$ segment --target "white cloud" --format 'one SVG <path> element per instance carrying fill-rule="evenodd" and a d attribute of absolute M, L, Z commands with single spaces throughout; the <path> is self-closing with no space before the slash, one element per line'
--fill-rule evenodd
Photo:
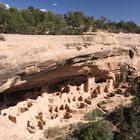
<path fill-rule="evenodd" d="M 55 6 L 59 6 L 58 5 L 57 3 L 55 3 L 51 5 Z"/>
<path fill-rule="evenodd" d="M 46 9 L 40 9 L 40 11 L 44 12 L 48 12 L 47 11 Z"/>
<path fill-rule="evenodd" d="M 6 9 L 9 9 L 11 7 L 7 4 L 5 4 Z"/>

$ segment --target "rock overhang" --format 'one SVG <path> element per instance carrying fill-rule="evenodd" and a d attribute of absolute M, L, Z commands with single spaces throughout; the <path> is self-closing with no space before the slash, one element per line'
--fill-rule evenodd
<path fill-rule="evenodd" d="M 98 33 L 94 34 L 96 35 L 86 36 L 40 36 L 8 35 L 3 35 L 7 38 L 5 42 L 0 42 L 1 46 L 0 54 L 2 56 L 0 60 L 1 62 L 0 75 L 1 79 L 0 84 L 0 92 L 13 91 L 20 86 L 20 89 L 25 88 L 30 88 L 30 85 L 33 86 L 39 85 L 57 78 L 76 75 L 90 75 L 91 73 L 95 75 L 100 75 L 104 74 L 109 71 L 115 72 L 119 65 L 127 64 L 139 69 L 139 48 L 140 44 L 139 35 L 125 34 L 118 34 Z M 130 50 L 134 53 L 133 60 L 130 57 Z"/>

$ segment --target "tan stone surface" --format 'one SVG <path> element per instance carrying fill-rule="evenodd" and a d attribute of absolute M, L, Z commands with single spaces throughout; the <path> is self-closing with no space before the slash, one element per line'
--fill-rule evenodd
<path fill-rule="evenodd" d="M 139 59 L 140 35 L 132 34 L 122 34 L 96 33 L 91 36 L 48 36 L 14 35 L 5 35 L 6 41 L 0 43 L 0 91 L 1 95 L 4 95 L 4 102 L 1 108 L 0 123 L 2 127 L 2 131 L 0 128 L 0 139 L 8 140 L 11 139 L 19 140 L 24 138 L 27 140 L 38 138 L 42 135 L 43 130 L 49 127 L 58 127 L 82 121 L 85 114 L 86 113 L 98 107 L 100 102 L 106 100 L 110 100 L 114 101 L 107 105 L 106 110 L 109 111 L 122 103 L 130 103 L 131 97 L 125 98 L 123 94 L 119 96 L 115 94 L 114 84 L 118 73 L 118 67 L 124 64 L 131 66 L 136 69 L 137 77 L 139 74 Z M 131 60 L 129 53 L 130 49 L 134 54 L 134 58 Z M 86 47 L 84 47 L 86 43 L 91 44 Z M 8 135 L 4 135 L 5 131 Z M 125 92 L 125 88 L 123 92 Z"/>
<path fill-rule="evenodd" d="M 121 34 L 105 33 L 95 33 L 94 35 L 74 36 L 49 36 L 35 35 L 37 36 L 29 35 L 8 35 L 10 34 L 5 35 L 6 41 L 0 42 L 0 81 L 1 85 L 0 90 L 1 92 L 5 90 L 15 86 L 22 85 L 17 88 L 27 88 L 31 86 L 35 86 L 42 82 L 47 81 L 54 78 L 59 78 L 61 77 L 81 74 L 85 74 L 91 71 L 95 73 L 95 75 L 98 74 L 98 70 L 116 70 L 118 66 L 125 63 L 130 65 L 132 64 L 138 71 L 140 63 L 139 65 L 140 60 L 139 56 L 140 40 L 140 35 L 134 34 L 127 34 L 119 33 Z M 129 52 L 130 48 L 134 53 L 134 57 L 132 62 L 129 56 Z M 80 46 L 82 48 L 80 51 L 76 48 Z M 85 49 L 84 45 L 88 43 L 89 44 Z M 84 67 L 79 67 L 84 64 Z M 52 72 L 53 69 L 57 69 L 56 70 Z M 49 79 L 47 78 L 49 73 Z M 58 68 L 61 66 L 60 70 Z M 47 71 L 51 71 L 48 73 Z M 93 66 L 93 68 L 90 67 Z"/>
<path fill-rule="evenodd" d="M 15 124 L 11 122 L 7 119 L 1 116 L 0 117 L 0 140 L 33 140 L 26 130 L 18 128 Z"/>

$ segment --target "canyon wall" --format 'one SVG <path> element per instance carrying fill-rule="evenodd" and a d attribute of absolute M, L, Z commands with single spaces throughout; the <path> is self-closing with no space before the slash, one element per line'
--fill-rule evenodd
<path fill-rule="evenodd" d="M 132 98 L 131 94 L 126 89 L 131 86 L 128 81 L 123 79 L 128 78 L 129 81 L 133 76 L 137 77 L 140 76 L 139 70 L 140 68 L 140 35 L 134 34 L 122 34 L 104 33 L 100 32 L 92 35 L 74 36 L 61 36 L 25 35 L 3 34 L 5 41 L 0 41 L 0 113 L 1 125 L 6 129 L 2 129 L 2 136 L 7 131 L 11 136 L 15 133 L 22 137 L 28 136 L 27 132 L 37 134 L 40 130 L 44 130 L 50 127 L 55 127 L 62 126 L 78 122 L 84 120 L 85 114 L 97 108 L 104 113 L 108 113 L 121 104 L 129 104 Z M 107 102 L 107 106 L 103 109 L 101 106 L 102 101 Z M 25 136 L 21 133 L 18 133 L 21 128 L 22 132 L 26 131 Z M 4 121 L 14 124 L 11 125 L 5 124 Z M 7 125 L 9 126 L 7 130 Z"/>
<path fill-rule="evenodd" d="M 114 80 L 121 65 L 126 65 L 130 68 L 132 68 L 136 71 L 136 75 L 139 76 L 140 60 L 140 35 L 134 34 L 127 34 L 119 33 L 121 34 L 105 33 L 94 33 L 93 35 L 73 36 L 48 36 L 38 35 L 34 36 L 30 35 L 15 35 L 3 34 L 5 41 L 0 41 L 0 93 L 10 92 L 28 89 L 36 87 L 47 83 L 51 83 L 55 81 L 59 81 L 62 79 L 67 79 L 74 76 L 91 76 L 103 79 L 103 77 L 112 77 Z"/>

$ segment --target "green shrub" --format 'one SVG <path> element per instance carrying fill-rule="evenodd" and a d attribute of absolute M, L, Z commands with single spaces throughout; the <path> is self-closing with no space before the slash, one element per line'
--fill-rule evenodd
<path fill-rule="evenodd" d="M 56 140 L 66 140 L 61 136 L 56 138 L 54 139 Z"/>
<path fill-rule="evenodd" d="M 114 102 L 111 100 L 104 100 L 102 101 L 100 102 L 102 103 L 99 103 L 100 106 L 103 105 Z"/>
<path fill-rule="evenodd" d="M 57 136 L 61 134 L 61 130 L 57 127 L 52 128 L 51 126 L 50 129 L 49 127 L 46 131 L 45 129 L 44 136 L 46 138 L 51 138 Z"/>
<path fill-rule="evenodd" d="M 114 135 L 114 140 L 138 140 L 140 139 L 135 139 L 131 134 L 127 133 L 122 133 L 119 135 Z"/>
<path fill-rule="evenodd" d="M 96 117 L 102 117 L 104 114 L 101 110 L 97 108 L 98 109 L 93 110 L 93 111 L 86 114 L 85 114 L 84 118 L 86 119 L 84 120 L 91 121 L 92 121 L 96 119 Z"/>
<path fill-rule="evenodd" d="M 101 121 L 86 123 L 87 124 L 81 123 L 79 123 L 76 130 L 73 133 L 73 135 L 79 139 L 80 140 L 112 140 L 113 138 L 113 132 L 112 132 L 113 130 L 110 124 L 109 122 L 108 124 L 108 122 L 104 120 L 99 120 Z"/>

